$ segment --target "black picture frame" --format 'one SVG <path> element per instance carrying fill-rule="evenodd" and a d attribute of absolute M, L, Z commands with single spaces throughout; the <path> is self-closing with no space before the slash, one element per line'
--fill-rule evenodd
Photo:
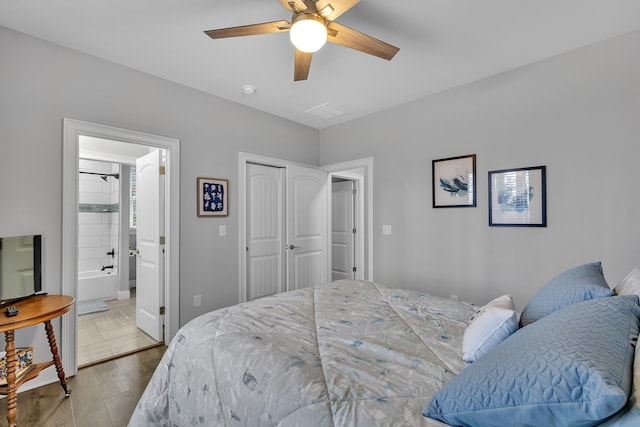
<path fill-rule="evenodd" d="M 433 160 L 432 163 L 432 196 L 433 208 L 468 207 L 476 207 L 476 154 Z"/>
<path fill-rule="evenodd" d="M 522 227 L 547 227 L 546 180 L 546 166 L 529 167 L 499 170 L 488 172 L 488 184 L 489 226 Z"/>

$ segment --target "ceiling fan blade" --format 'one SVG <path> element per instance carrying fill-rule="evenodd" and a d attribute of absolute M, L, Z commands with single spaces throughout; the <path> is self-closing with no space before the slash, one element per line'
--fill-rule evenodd
<path fill-rule="evenodd" d="M 288 21 L 282 20 L 280 21 L 276 21 L 264 23 L 219 29 L 205 31 L 205 34 L 214 39 L 234 37 L 254 35 L 277 33 L 289 31 L 290 25 Z"/>
<path fill-rule="evenodd" d="M 286 9 L 295 13 L 296 12 L 300 12 L 306 10 L 307 8 L 303 0 L 280 0 L 280 2 Z"/>
<path fill-rule="evenodd" d="M 316 2 L 316 6 L 318 13 L 326 19 L 332 21 L 334 20 L 357 4 L 361 0 L 319 0 Z"/>
<path fill-rule="evenodd" d="M 295 58 L 294 81 L 307 80 L 310 68 L 312 58 L 313 54 L 300 51 L 301 50 L 296 49 Z"/>
<path fill-rule="evenodd" d="M 370 36 L 332 21 L 328 26 L 329 29 L 327 41 L 337 44 L 379 57 L 390 61 L 400 49 L 394 46 Z"/>

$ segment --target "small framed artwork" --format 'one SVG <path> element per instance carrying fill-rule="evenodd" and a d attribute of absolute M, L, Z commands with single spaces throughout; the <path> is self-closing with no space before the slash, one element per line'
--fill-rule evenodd
<path fill-rule="evenodd" d="M 206 216 L 228 216 L 228 180 L 224 179 L 198 177 L 197 180 L 198 207 L 197 214 L 199 217 Z"/>
<path fill-rule="evenodd" d="M 546 166 L 537 166 L 524 168 L 493 171 L 488 172 L 489 187 L 488 191 L 489 205 L 489 226 L 547 227 L 546 210 Z"/>
<path fill-rule="evenodd" d="M 432 160 L 433 208 L 450 207 L 476 207 L 476 154 L 463 156 L 436 160 Z"/>

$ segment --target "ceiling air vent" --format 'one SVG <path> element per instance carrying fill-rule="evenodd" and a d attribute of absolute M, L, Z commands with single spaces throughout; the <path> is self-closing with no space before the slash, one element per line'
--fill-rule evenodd
<path fill-rule="evenodd" d="M 318 106 L 308 110 L 305 112 L 325 120 L 331 120 L 347 113 L 334 106 L 327 103 L 325 103 Z"/>

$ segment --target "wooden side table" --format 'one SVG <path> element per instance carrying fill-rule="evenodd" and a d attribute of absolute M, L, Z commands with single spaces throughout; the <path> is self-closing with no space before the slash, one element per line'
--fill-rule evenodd
<path fill-rule="evenodd" d="M 60 383 L 65 392 L 65 396 L 69 396 L 70 392 L 67 388 L 66 379 L 58 349 L 53 328 L 50 321 L 68 312 L 75 301 L 73 297 L 62 295 L 37 295 L 13 304 L 18 308 L 20 314 L 8 318 L 4 312 L 0 312 L 0 332 L 4 332 L 6 345 L 7 384 L 0 387 L 0 394 L 7 395 L 7 418 L 9 427 L 15 427 L 17 415 L 17 390 L 24 383 L 38 376 L 41 371 L 50 366 L 55 365 Z M 14 336 L 15 330 L 35 325 L 39 323 L 44 323 L 47 337 L 53 357 L 51 361 L 35 364 L 21 377 L 17 380 L 15 374 L 17 358 Z"/>

